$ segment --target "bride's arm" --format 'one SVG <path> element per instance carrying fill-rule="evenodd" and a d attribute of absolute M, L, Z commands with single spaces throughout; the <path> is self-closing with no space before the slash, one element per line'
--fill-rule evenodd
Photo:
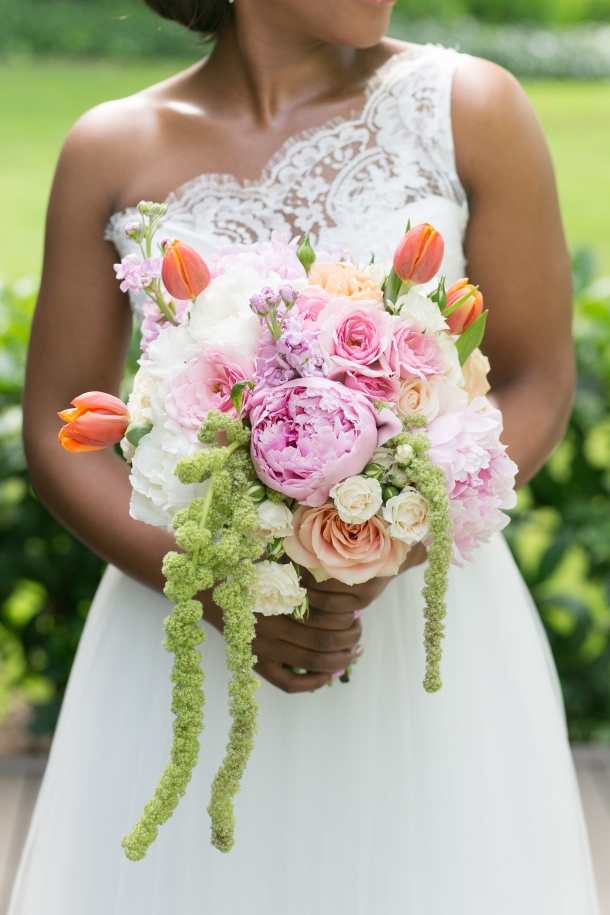
<path fill-rule="evenodd" d="M 520 471 L 517 482 L 521 486 L 537 472 L 561 437 L 569 417 L 575 377 L 571 331 L 572 297 L 570 266 L 561 222 L 552 163 L 542 132 L 523 89 L 513 77 L 491 63 L 466 57 L 455 77 L 453 97 L 453 119 L 458 173 L 469 197 L 470 217 L 466 240 L 466 254 L 471 282 L 481 285 L 489 315 L 483 349 L 490 360 L 492 395 L 504 414 L 505 431 L 502 438 Z"/>
<path fill-rule="evenodd" d="M 56 438 L 62 424 L 56 415 L 77 395 L 94 389 L 118 394 L 131 333 L 131 318 L 127 297 L 120 292 L 112 268 L 118 256 L 102 236 L 109 216 L 116 207 L 117 183 L 128 181 L 132 136 L 141 135 L 131 122 L 114 127 L 105 113 L 89 115 L 73 132 L 61 154 L 49 206 L 42 285 L 32 328 L 24 400 L 24 441 L 32 483 L 40 499 L 63 524 L 105 560 L 157 591 L 163 589 L 162 561 L 166 552 L 176 547 L 171 533 L 134 520 L 128 515 L 131 492 L 128 468 L 112 449 L 83 455 L 71 454 L 60 447 Z M 313 610 L 307 626 L 287 617 L 259 619 L 255 649 L 260 661 L 257 670 L 273 684 L 289 692 L 312 690 L 327 684 L 333 672 L 346 668 L 354 659 L 362 628 L 353 611 L 366 602 L 358 598 Z M 206 619 L 222 630 L 221 614 L 208 592 L 200 594 Z M 307 676 L 298 677 L 283 665 L 312 670 Z"/>

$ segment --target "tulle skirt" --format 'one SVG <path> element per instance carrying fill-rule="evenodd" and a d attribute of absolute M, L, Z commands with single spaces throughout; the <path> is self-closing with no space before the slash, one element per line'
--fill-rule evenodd
<path fill-rule="evenodd" d="M 135 864 L 124 857 L 120 840 L 139 816 L 168 759 L 171 741 L 170 680 L 171 657 L 163 650 L 163 620 L 172 607 L 167 600 L 109 567 L 94 601 L 76 659 L 49 762 L 15 886 L 9 915 L 259 915 L 522 915 L 598 915 L 588 841 L 568 743 L 556 673 L 539 619 L 503 539 L 498 535 L 463 569 L 452 569 L 441 693 L 429 695 L 423 691 L 421 567 L 397 578 L 364 614 L 363 655 L 349 684 L 337 683 L 312 694 L 286 695 L 263 681 L 259 690 L 260 732 L 236 805 L 237 842 L 226 856 L 209 845 L 208 805 L 211 782 L 224 753 L 229 726 L 223 641 L 211 626 L 203 648 L 207 702 L 200 760 L 186 795 L 144 860 Z"/>

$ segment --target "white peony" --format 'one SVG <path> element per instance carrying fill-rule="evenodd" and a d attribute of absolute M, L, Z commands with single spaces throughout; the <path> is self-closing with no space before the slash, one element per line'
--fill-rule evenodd
<path fill-rule="evenodd" d="M 253 587 L 256 598 L 254 612 L 269 616 L 284 614 L 290 614 L 306 600 L 307 592 L 300 585 L 296 570 L 293 564 L 281 564 L 267 560 L 256 564 L 258 578 Z"/>
<path fill-rule="evenodd" d="M 453 337 L 448 333 L 438 333 L 435 339 L 442 351 L 445 367 L 445 377 L 453 384 L 461 388 L 465 386 L 465 381 L 460 364 L 457 350 Z"/>
<path fill-rule="evenodd" d="M 154 427 L 150 434 L 141 439 L 132 461 L 131 482 L 133 488 L 130 506 L 130 514 L 134 519 L 172 531 L 173 519 L 176 513 L 189 505 L 192 499 L 204 496 L 208 487 L 208 482 L 185 485 L 179 481 L 174 472 L 179 459 L 194 452 L 199 446 L 193 446 L 184 435 L 175 436 L 164 432 L 161 427 Z"/>
<path fill-rule="evenodd" d="M 428 507 L 427 501 L 414 487 L 406 487 L 399 495 L 389 499 L 383 509 L 383 518 L 389 525 L 388 532 L 390 537 L 410 545 L 423 541 L 429 532 Z"/>
<path fill-rule="evenodd" d="M 362 524 L 374 516 L 382 505 L 382 493 L 380 483 L 375 479 L 370 479 L 359 475 L 348 478 L 330 490 L 330 495 L 333 499 L 341 520 L 348 524 Z"/>
<path fill-rule="evenodd" d="M 257 506 L 257 510 L 259 521 L 259 528 L 256 532 L 256 536 L 262 539 L 267 543 L 271 543 L 275 539 L 287 537 L 293 535 L 293 514 L 285 503 L 275 503 L 269 500 L 265 500 Z"/>
<path fill-rule="evenodd" d="M 215 278 L 199 296 L 191 309 L 190 331 L 198 344 L 203 342 L 218 345 L 229 344 L 252 356 L 257 350 L 262 331 L 260 321 L 250 308 L 250 298 L 261 289 L 261 279 L 254 269 L 245 264 L 237 264 L 228 268 L 224 274 Z"/>
<path fill-rule="evenodd" d="M 398 416 L 405 417 L 415 414 L 424 416 L 429 423 L 441 415 L 464 410 L 469 402 L 466 392 L 443 376 L 433 376 L 424 380 L 420 379 L 405 379 L 401 382 L 399 399 L 397 403 Z"/>
<path fill-rule="evenodd" d="M 442 331 L 447 331 L 448 327 L 437 304 L 426 296 L 420 294 L 412 289 L 405 295 L 400 297 L 396 303 L 396 310 L 403 320 L 414 320 L 418 325 L 421 333 L 436 334 Z"/>

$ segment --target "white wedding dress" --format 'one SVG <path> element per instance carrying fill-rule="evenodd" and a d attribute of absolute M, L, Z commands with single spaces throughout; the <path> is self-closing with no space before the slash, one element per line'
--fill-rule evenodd
<path fill-rule="evenodd" d="M 423 689 L 422 568 L 398 577 L 364 614 L 363 655 L 348 686 L 339 683 L 311 694 L 286 695 L 263 680 L 259 691 L 260 731 L 236 806 L 237 843 L 227 856 L 210 847 L 207 808 L 211 782 L 223 756 L 229 725 L 222 636 L 210 626 L 203 650 L 207 700 L 200 761 L 185 797 L 142 863 L 125 859 L 120 840 L 139 816 L 168 759 L 171 741 L 170 656 L 163 650 L 163 620 L 172 608 L 166 599 L 109 567 L 99 588 L 81 641 L 8 915 L 416 915 L 596 915 L 598 909 L 586 831 L 569 747 L 556 672 L 538 615 L 502 537 L 497 534 L 470 565 L 451 569 L 442 692 L 429 696 Z M 241 184 L 229 176 L 203 175 L 171 194 L 166 229 L 208 253 L 230 242 L 268 240 L 272 228 L 292 235 L 310 230 L 319 249 L 343 243 L 358 261 L 389 256 L 407 221 L 431 221 L 447 239 L 444 271 L 452 282 L 466 272 L 461 242 L 468 218 L 466 199 L 455 170 L 450 114 L 450 89 L 459 54 L 441 48 L 409 48 L 386 64 L 372 81 L 364 110 L 350 119 L 326 125 L 287 143 L 257 182 Z M 129 213 L 115 216 L 108 231 L 122 255 L 129 249 L 122 230 Z"/>

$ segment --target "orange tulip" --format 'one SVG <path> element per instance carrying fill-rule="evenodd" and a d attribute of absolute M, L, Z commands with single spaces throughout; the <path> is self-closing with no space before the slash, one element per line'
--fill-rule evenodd
<path fill-rule="evenodd" d="M 89 392 L 76 398 L 71 402 L 74 409 L 62 411 L 57 415 L 68 424 L 59 431 L 59 443 L 67 450 L 76 453 L 99 451 L 122 440 L 130 421 L 126 405 L 118 398 L 102 392 Z"/>
<path fill-rule="evenodd" d="M 483 313 L 484 307 L 483 294 L 475 287 L 469 283 L 468 278 L 464 278 L 451 286 L 447 292 L 447 303 L 446 310 L 462 299 L 466 299 L 456 310 L 445 319 L 452 334 L 461 334 Z"/>
<path fill-rule="evenodd" d="M 207 264 L 195 249 L 179 240 L 174 240 L 167 247 L 164 254 L 162 268 L 162 279 L 165 286 L 170 295 L 179 300 L 193 300 L 210 284 L 211 276 Z"/>
<path fill-rule="evenodd" d="M 393 264 L 395 272 L 402 281 L 414 285 L 426 283 L 434 278 L 440 268 L 444 254 L 444 241 L 441 235 L 428 223 L 424 223 L 409 230 L 402 239 L 395 251 Z"/>

